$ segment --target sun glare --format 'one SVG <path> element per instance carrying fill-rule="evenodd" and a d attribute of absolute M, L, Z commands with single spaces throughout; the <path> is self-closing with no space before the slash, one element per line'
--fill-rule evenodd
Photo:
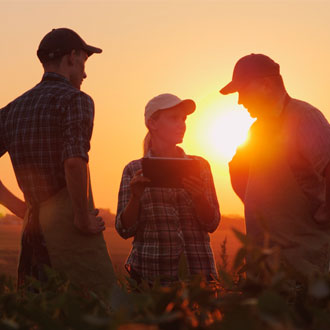
<path fill-rule="evenodd" d="M 227 109 L 229 110 L 220 111 L 214 119 L 210 121 L 209 127 L 205 136 L 207 141 L 205 141 L 208 145 L 211 152 L 218 155 L 227 160 L 230 160 L 233 156 L 235 152 L 237 147 L 245 142 L 249 128 L 252 123 L 252 119 L 247 115 L 241 111 L 237 109 Z"/>
<path fill-rule="evenodd" d="M 246 141 L 249 129 L 254 120 L 249 115 L 247 111 L 242 107 L 229 102 L 224 103 L 222 100 L 219 102 L 206 102 L 199 107 L 198 118 L 195 118 L 194 129 L 198 136 L 199 147 L 202 154 L 211 160 L 223 163 L 223 162 L 227 163 L 234 155 L 237 147 Z"/>

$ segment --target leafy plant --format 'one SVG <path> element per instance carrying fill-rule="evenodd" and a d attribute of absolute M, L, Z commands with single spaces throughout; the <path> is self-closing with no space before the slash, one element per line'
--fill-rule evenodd
<path fill-rule="evenodd" d="M 209 283 L 199 276 L 189 277 L 185 258 L 180 261 L 180 280 L 170 287 L 162 287 L 157 280 L 151 287 L 145 283 L 138 285 L 129 278 L 120 278 L 105 297 L 100 297 L 91 291 L 84 290 L 70 282 L 62 275 L 48 269 L 48 283 L 42 283 L 31 279 L 24 290 L 17 293 L 13 279 L 2 275 L 0 279 L 0 329 L 48 329 L 52 330 L 71 329 L 87 330 L 96 329 L 127 329 L 172 329 L 179 330 L 184 329 L 267 330 L 292 329 L 325 330 L 330 328 L 330 277 L 325 275 L 298 282 L 289 265 L 281 262 L 279 249 L 275 248 L 260 249 L 247 239 L 245 235 L 236 231 L 236 235 L 242 244 L 230 268 L 226 258 L 226 239 L 221 246 L 222 259 L 219 268 L 219 276 Z"/>

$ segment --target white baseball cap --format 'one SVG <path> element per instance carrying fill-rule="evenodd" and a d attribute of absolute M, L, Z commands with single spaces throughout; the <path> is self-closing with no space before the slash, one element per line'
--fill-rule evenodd
<path fill-rule="evenodd" d="M 194 101 L 190 99 L 181 100 L 180 98 L 172 94 L 166 93 L 157 96 L 153 98 L 149 101 L 145 107 L 145 114 L 144 112 L 145 119 L 145 123 L 147 126 L 147 123 L 151 116 L 156 112 L 160 110 L 164 110 L 178 105 L 181 104 L 187 115 L 191 114 L 195 111 L 196 105 Z"/>

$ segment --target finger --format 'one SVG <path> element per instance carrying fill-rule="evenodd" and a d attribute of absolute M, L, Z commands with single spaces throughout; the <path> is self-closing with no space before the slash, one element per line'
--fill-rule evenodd
<path fill-rule="evenodd" d="M 142 176 L 137 176 L 139 177 L 134 177 L 131 182 L 133 184 L 145 184 L 150 182 L 150 179 L 147 178 Z"/>
<path fill-rule="evenodd" d="M 134 175 L 136 176 L 140 176 L 143 172 L 141 168 L 140 170 L 136 171 Z"/>
<path fill-rule="evenodd" d="M 189 182 L 193 183 L 197 185 L 202 186 L 203 184 L 203 180 L 202 180 L 199 178 L 194 176 L 190 176 L 183 179 L 187 180 Z"/>
<path fill-rule="evenodd" d="M 94 209 L 90 211 L 90 214 L 95 216 L 99 214 L 99 209 Z"/>
<path fill-rule="evenodd" d="M 188 185 L 193 188 L 196 189 L 201 190 L 202 192 L 203 188 L 203 185 L 201 181 L 189 180 L 191 179 L 185 178 L 187 179 L 183 179 L 184 184 Z"/>
<path fill-rule="evenodd" d="M 191 180 L 185 179 L 183 179 L 183 183 L 185 187 L 192 189 L 196 189 L 197 187 L 201 187 L 195 184 L 196 183 L 189 181 Z"/>
<path fill-rule="evenodd" d="M 100 226 L 102 227 L 99 227 L 97 231 L 100 232 L 101 232 L 105 230 L 105 226 Z"/>
<path fill-rule="evenodd" d="M 203 193 L 203 190 L 198 186 L 197 188 L 196 186 L 189 183 L 189 182 L 185 182 L 187 183 L 184 183 L 184 189 L 185 189 L 190 193 L 195 195 L 199 195 Z"/>
<path fill-rule="evenodd" d="M 102 219 L 98 224 L 98 226 L 105 226 L 105 223 Z"/>

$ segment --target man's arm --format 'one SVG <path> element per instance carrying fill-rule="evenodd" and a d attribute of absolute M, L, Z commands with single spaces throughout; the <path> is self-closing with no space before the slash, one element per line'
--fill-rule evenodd
<path fill-rule="evenodd" d="M 231 182 L 232 187 L 235 192 L 244 204 L 245 195 L 249 176 L 251 156 L 251 154 L 257 146 L 257 142 L 259 138 L 260 123 L 257 119 L 251 126 L 249 130 L 247 139 L 244 144 L 237 147 L 236 152 L 232 159 L 229 163 L 229 171 Z"/>
<path fill-rule="evenodd" d="M 89 187 L 88 166 L 85 160 L 79 157 L 75 157 L 73 158 L 69 158 L 64 161 L 64 167 L 67 186 L 68 191 L 72 202 L 74 214 L 74 223 L 78 229 L 85 233 L 93 234 L 97 234 L 105 229 L 104 222 L 101 217 L 97 217 L 96 214 L 92 214 L 88 209 L 88 195 Z"/>
<path fill-rule="evenodd" d="M 327 217 L 328 221 L 330 222 L 330 162 L 329 162 L 325 169 L 324 173 L 326 186 L 326 199 Z"/>
<path fill-rule="evenodd" d="M 27 208 L 25 202 L 21 200 L 10 192 L 2 183 L 0 180 L 0 203 L 12 212 L 17 216 L 23 219 Z"/>

